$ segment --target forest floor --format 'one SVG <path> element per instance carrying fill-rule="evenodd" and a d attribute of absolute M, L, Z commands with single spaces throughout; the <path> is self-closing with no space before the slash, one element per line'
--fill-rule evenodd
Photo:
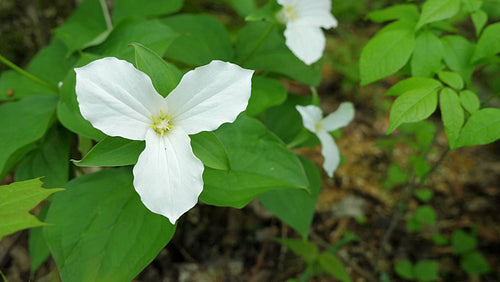
<path fill-rule="evenodd" d="M 318 89 L 325 114 L 334 111 L 341 102 L 352 101 L 356 107 L 356 116 L 353 122 L 343 129 L 343 136 L 336 142 L 345 161 L 330 179 L 322 171 L 323 181 L 309 238 L 322 251 L 336 244 L 340 247 L 338 253 L 353 281 L 380 281 L 380 273 L 387 272 L 394 281 L 403 281 L 394 272 L 394 263 L 401 258 L 415 262 L 425 259 L 433 259 L 439 263 L 440 281 L 500 281 L 500 142 L 480 147 L 462 148 L 449 152 L 422 187 L 431 189 L 435 195 L 428 203 L 437 213 L 436 223 L 417 232 L 407 232 L 406 224 L 418 206 L 424 203 L 412 197 L 404 214 L 388 240 L 383 240 L 400 201 L 409 185 L 404 182 L 388 188 L 387 179 L 391 165 L 396 163 L 405 169 L 409 165 L 409 156 L 418 154 L 412 146 L 401 142 L 386 146 L 382 144 L 390 138 L 385 133 L 388 126 L 388 99 L 381 94 L 397 80 L 391 79 L 365 87 L 356 86 L 354 67 L 360 48 L 378 27 L 364 24 L 347 25 L 329 33 L 334 39 L 329 39 L 325 55 L 323 82 Z M 180 219 L 174 238 L 134 281 L 282 281 L 300 277 L 306 266 L 301 258 L 275 241 L 275 237 L 300 238 L 297 233 L 268 212 L 255 200 L 243 209 L 223 208 L 199 204 Z M 33 1 L 0 1 L 0 27 L 1 39 L 0 52 L 22 66 L 50 39 L 50 30 L 62 22 L 74 7 L 74 3 L 66 4 L 62 1 Z M 0 240 L 0 269 L 10 282 L 25 281 L 58 281 L 55 263 L 50 259 L 30 278 L 30 263 L 27 240 L 29 232 L 23 231 Z M 449 238 L 456 229 L 463 229 L 476 234 L 478 242 L 477 250 L 485 256 L 493 271 L 480 277 L 469 275 L 460 268 L 460 259 L 449 245 L 439 246 L 433 243 L 432 234 L 439 233 Z M 437 163 L 442 153 L 448 150 L 446 138 L 441 130 L 437 135 L 428 156 L 431 164 Z M 321 169 L 322 158 L 319 146 L 295 151 L 311 159 Z M 307 95 L 309 87 L 283 81 L 291 92 Z M 336 281 L 329 276 L 321 275 L 310 281 Z"/>

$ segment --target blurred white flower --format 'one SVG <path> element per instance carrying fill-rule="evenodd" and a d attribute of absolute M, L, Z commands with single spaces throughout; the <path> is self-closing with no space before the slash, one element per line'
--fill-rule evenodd
<path fill-rule="evenodd" d="M 321 152 L 324 158 L 323 168 L 327 173 L 329 177 L 333 177 L 333 174 L 337 167 L 340 161 L 340 156 L 338 148 L 335 143 L 333 137 L 328 132 L 344 127 L 352 121 L 354 117 L 354 107 L 352 103 L 349 102 L 345 102 L 340 104 L 339 108 L 334 112 L 330 114 L 326 117 L 322 119 L 322 112 L 320 108 L 312 105 L 306 106 L 296 106 L 297 109 L 302 116 L 304 127 L 315 134 L 316 134 L 321 143 L 322 147 Z"/>
<path fill-rule="evenodd" d="M 154 89 L 151 79 L 144 73 L 136 69 L 128 62 L 111 57 L 107 57 L 93 62 L 81 68 L 76 68 L 76 93 L 81 113 L 94 127 L 111 136 L 118 136 L 133 140 L 145 140 L 146 146 L 133 170 L 134 178 L 134 186 L 145 206 L 153 212 L 166 216 L 173 225 L 179 217 L 194 206 L 203 188 L 203 164 L 192 152 L 189 135 L 204 131 L 214 130 L 224 123 L 234 121 L 240 112 L 245 111 L 251 92 L 251 79 L 253 72 L 233 64 L 220 61 L 213 61 L 209 64 L 186 73 L 176 88 L 165 99 Z"/>
<path fill-rule="evenodd" d="M 326 43 L 325 36 L 321 28 L 329 29 L 338 25 L 337 21 L 334 16 L 330 13 L 331 7 L 331 0 L 278 0 L 278 3 L 283 6 L 282 14 L 284 14 L 284 19 L 286 23 L 285 35 L 286 39 L 286 44 L 295 55 L 306 64 L 309 65 L 319 60 L 322 56 Z"/>

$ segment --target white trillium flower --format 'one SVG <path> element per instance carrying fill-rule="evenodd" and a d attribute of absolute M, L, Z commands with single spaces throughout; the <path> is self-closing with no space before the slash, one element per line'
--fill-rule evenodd
<path fill-rule="evenodd" d="M 338 166 L 340 161 L 340 154 L 332 136 L 328 132 L 336 130 L 349 124 L 354 119 L 354 107 L 352 103 L 348 102 L 345 102 L 340 104 L 339 108 L 334 112 L 330 114 L 326 117 L 322 119 L 322 112 L 320 108 L 314 105 L 302 106 L 296 106 L 297 109 L 302 116 L 304 127 L 315 134 L 316 134 L 321 143 L 322 147 L 321 152 L 324 158 L 323 168 L 327 173 L 329 177 L 333 177 L 334 172 Z"/>
<path fill-rule="evenodd" d="M 325 36 L 321 28 L 329 29 L 337 26 L 338 22 L 330 12 L 331 8 L 331 0 L 278 0 L 277 2 L 283 6 L 283 11 L 286 27 L 284 34 L 286 38 L 286 44 L 295 56 L 296 56 L 306 64 L 309 65 L 319 60 L 322 56 L 326 43 Z"/>
<path fill-rule="evenodd" d="M 93 126 L 110 136 L 118 136 L 133 140 L 145 140 L 146 146 L 133 169 L 134 179 L 133 184 L 145 206 L 152 212 L 166 216 L 173 225 L 179 217 L 194 206 L 203 189 L 203 164 L 193 153 L 188 135 L 217 129 L 221 124 L 234 121 L 239 114 L 246 109 L 251 92 L 251 78 L 254 72 L 226 62 L 213 61 L 209 64 L 195 69 L 185 74 L 176 88 L 165 99 L 156 91 L 150 78 L 128 62 L 111 57 L 107 57 L 93 62 L 81 68 L 76 68 L 76 93 L 81 113 Z"/>

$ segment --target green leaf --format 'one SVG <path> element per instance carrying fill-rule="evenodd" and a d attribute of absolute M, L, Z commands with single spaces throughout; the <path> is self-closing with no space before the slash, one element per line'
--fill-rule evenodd
<path fill-rule="evenodd" d="M 449 240 L 444 235 L 437 233 L 435 234 L 433 234 L 433 241 L 436 245 L 443 246 L 449 244 Z"/>
<path fill-rule="evenodd" d="M 410 217 L 406 223 L 406 228 L 408 232 L 413 233 L 421 231 L 423 226 L 422 225 L 422 224 L 418 219 L 414 217 Z"/>
<path fill-rule="evenodd" d="M 203 175 L 205 186 L 199 200 L 208 204 L 222 206 L 242 207 L 256 196 L 270 190 L 283 189 L 307 189 L 309 185 L 303 166 L 295 155 L 285 146 L 281 140 L 267 130 L 259 121 L 244 115 L 240 116 L 234 123 L 222 125 L 215 133 L 226 149 L 231 169 L 230 171 L 206 169 Z"/>
<path fill-rule="evenodd" d="M 29 239 L 28 243 L 29 255 L 31 264 L 31 268 L 30 273 L 33 278 L 35 273 L 38 268 L 48 259 L 50 255 L 50 251 L 46 242 L 43 236 L 43 228 L 34 228 L 29 231 Z M 44 222 L 48 209 L 49 205 L 44 205 L 38 214 L 38 218 Z"/>
<path fill-rule="evenodd" d="M 413 265 L 410 261 L 406 260 L 400 260 L 395 263 L 394 268 L 395 272 L 401 277 L 408 280 L 413 280 L 414 278 Z"/>
<path fill-rule="evenodd" d="M 428 77 L 433 77 L 435 73 L 442 69 L 442 62 L 444 51 L 443 45 L 439 39 L 432 31 L 428 30 L 423 30 L 417 37 L 415 42 L 415 46 L 413 54 L 411 61 L 411 70 L 413 76 Z"/>
<path fill-rule="evenodd" d="M 414 195 L 420 200 L 424 202 L 428 202 L 429 201 L 433 198 L 434 194 L 434 191 L 430 189 L 426 188 L 421 188 L 423 189 L 415 190 Z"/>
<path fill-rule="evenodd" d="M 488 21 L 488 17 L 487 13 L 483 10 L 477 10 L 470 15 L 476 31 L 476 36 L 480 36 L 479 35 Z"/>
<path fill-rule="evenodd" d="M 427 91 L 431 91 L 441 87 L 442 85 L 440 82 L 434 79 L 428 78 L 414 77 L 409 78 L 399 82 L 390 88 L 385 94 L 385 96 L 399 96 L 409 91 L 416 89 L 421 89 L 422 91 L 426 90 Z"/>
<path fill-rule="evenodd" d="M 451 241 L 454 251 L 455 254 L 462 254 L 467 253 L 475 249 L 477 245 L 477 241 L 475 237 L 476 236 L 471 235 L 463 230 L 459 229 L 455 230 L 454 230 L 452 234 Z"/>
<path fill-rule="evenodd" d="M 231 169 L 227 152 L 224 146 L 216 135 L 212 132 L 201 132 L 191 137 L 191 144 L 194 154 L 202 161 L 205 166 L 215 169 L 222 170 L 229 170 Z"/>
<path fill-rule="evenodd" d="M 394 163 L 389 166 L 387 174 L 387 177 L 384 182 L 384 187 L 390 189 L 397 185 L 405 183 L 408 179 L 408 174 L 405 170 L 404 172 L 399 165 L 395 163 Z"/>
<path fill-rule="evenodd" d="M 467 273 L 472 274 L 483 274 L 487 273 L 491 271 L 491 268 L 488 262 L 482 254 L 476 251 L 469 253 L 463 255 L 460 264 L 462 269 L 464 269 Z"/>
<path fill-rule="evenodd" d="M 6 165 L 9 159 L 16 151 L 41 138 L 44 134 L 53 120 L 56 105 L 57 101 L 57 97 L 51 96 L 30 96 L 16 102 L 7 103 L 0 105 L 0 136 L 2 136 L 2 144 L 0 147 L 0 179 L 2 179 L 11 167 Z"/>
<path fill-rule="evenodd" d="M 496 23 L 487 26 L 484 30 L 481 36 L 478 41 L 472 58 L 472 62 L 475 63 L 479 61 L 480 59 L 487 58 L 496 54 L 500 52 L 500 23 Z"/>
<path fill-rule="evenodd" d="M 439 71 L 438 76 L 441 81 L 457 90 L 461 90 L 464 86 L 464 84 L 463 80 L 459 74 L 454 72 L 446 71 Z"/>
<path fill-rule="evenodd" d="M 427 205 L 423 205 L 418 207 L 415 213 L 415 218 L 419 221 L 424 224 L 431 225 L 435 223 L 437 217 L 436 213 L 433 208 Z"/>
<path fill-rule="evenodd" d="M 167 49 L 170 45 L 179 35 L 170 28 L 158 20 L 146 20 L 138 18 L 136 19 L 128 19 L 123 21 L 115 27 L 106 40 L 102 44 L 88 49 L 88 52 L 105 56 L 112 56 L 132 62 L 134 61 L 135 49 L 129 46 L 130 43 L 139 43 L 147 47 L 157 54 L 164 54 Z"/>
<path fill-rule="evenodd" d="M 463 10 L 468 13 L 471 13 L 476 11 L 480 9 L 483 4 L 483 0 L 462 0 L 462 5 L 463 3 L 462 10 Z"/>
<path fill-rule="evenodd" d="M 285 246 L 289 248 L 296 254 L 302 257 L 307 264 L 311 265 L 317 260 L 319 255 L 319 251 L 316 245 L 310 242 L 298 239 L 275 238 L 274 240 Z"/>
<path fill-rule="evenodd" d="M 444 129 L 451 149 L 456 148 L 456 141 L 459 135 L 461 130 L 464 123 L 464 112 L 461 106 L 460 100 L 458 96 L 455 91 L 449 88 L 443 88 L 440 93 L 440 97 L 439 101 L 441 113 L 441 117 L 444 125 Z"/>
<path fill-rule="evenodd" d="M 107 30 L 107 27 L 100 0 L 86 0 L 80 4 L 73 14 L 65 21 L 65 23 L 54 30 L 55 37 L 58 38 L 64 42 L 68 48 L 68 54 L 72 53 L 76 50 L 83 48 L 98 37 Z"/>
<path fill-rule="evenodd" d="M 136 163 L 140 153 L 144 150 L 146 144 L 142 141 L 134 141 L 118 137 L 112 137 L 106 136 L 97 144 L 79 161 L 73 161 L 74 164 L 81 167 L 94 167 L 117 166 L 122 166 L 131 165 Z"/>
<path fill-rule="evenodd" d="M 444 60 L 448 67 L 452 70 L 460 74 L 465 81 L 467 85 L 471 85 L 471 77 L 474 70 L 474 66 L 470 63 L 474 50 L 475 46 L 466 39 L 460 36 L 451 35 L 449 36 L 445 36 L 441 38 L 444 48 Z"/>
<path fill-rule="evenodd" d="M 464 108 L 471 114 L 479 110 L 480 106 L 480 102 L 476 94 L 473 92 L 469 90 L 464 90 L 460 92 L 459 97 L 461 103 Z"/>
<path fill-rule="evenodd" d="M 170 240 L 174 234 L 175 228 L 165 217 L 150 212 L 142 203 L 132 184 L 133 178 L 131 168 L 121 168 L 119 169 L 110 169 L 87 175 L 73 180 L 66 184 L 67 191 L 56 195 L 53 199 L 46 220 L 53 225 L 44 228 L 44 234 L 63 281 L 130 281 L 144 269 Z"/>
<path fill-rule="evenodd" d="M 275 1 L 269 1 L 263 6 L 255 10 L 244 19 L 247 21 L 265 21 L 271 23 L 277 23 L 279 22 L 277 17 L 278 17 L 280 10 L 284 8 Z"/>
<path fill-rule="evenodd" d="M 472 114 L 467 121 L 460 134 L 458 138 L 456 143 L 456 147 L 470 146 L 477 145 L 482 145 L 490 143 L 495 141 L 500 138 L 500 109 L 492 108 L 486 108 L 477 111 Z"/>
<path fill-rule="evenodd" d="M 41 187 L 43 183 L 38 179 L 26 180 L 28 181 L 17 182 L 7 185 L 0 186 L 0 217 L 2 220 L 0 223 L 0 239 L 5 236 L 23 229 L 45 225 L 47 224 L 42 222 L 28 212 L 37 205 L 37 204 L 53 193 L 64 190 L 60 188 L 54 189 L 45 189 Z"/>
<path fill-rule="evenodd" d="M 437 106 L 437 95 L 438 89 L 429 89 L 421 88 L 419 89 L 414 89 L 406 92 L 396 99 L 392 106 L 390 114 L 390 122 L 387 134 L 392 133 L 400 124 L 410 122 L 415 122 L 423 120 L 429 117 L 435 110 Z"/>
<path fill-rule="evenodd" d="M 300 234 L 304 240 L 307 239 L 314 214 L 315 208 L 321 185 L 321 176 L 316 166 L 306 158 L 300 157 L 300 159 L 304 168 L 310 184 L 310 194 L 302 190 L 277 190 L 267 192 L 258 196 L 259 201 L 270 211 L 274 214 L 281 220 L 288 224 Z"/>
<path fill-rule="evenodd" d="M 278 105 L 282 103 L 286 100 L 287 94 L 286 89 L 283 84 L 273 79 L 268 78 L 260 76 L 253 76 L 252 81 L 252 91 L 250 99 L 247 107 L 246 112 L 249 116 L 255 116 L 261 113 L 267 109 L 272 106 Z"/>
<path fill-rule="evenodd" d="M 398 5 L 394 5 L 384 9 L 375 11 L 369 12 L 366 18 L 374 22 L 381 23 L 387 21 L 403 19 L 411 19 L 417 22 L 419 15 L 417 6 L 413 4 L 400 4 Z"/>
<path fill-rule="evenodd" d="M 338 257 L 333 254 L 325 252 L 319 256 L 319 264 L 327 273 L 343 282 L 350 282 L 351 280 L 342 262 Z"/>
<path fill-rule="evenodd" d="M 256 9 L 256 0 L 221 0 L 219 1 L 225 2 L 231 6 L 238 14 L 239 16 L 244 18 L 246 16 Z"/>
<path fill-rule="evenodd" d="M 170 14 L 177 12 L 182 8 L 183 4 L 183 0 L 167 0 L 169 1 L 161 0 L 135 1 L 136 0 L 116 0 L 113 7 L 113 14 L 112 18 L 114 23 L 119 23 L 124 19 L 128 17 L 142 17 L 146 18 L 151 17 L 155 17 Z"/>
<path fill-rule="evenodd" d="M 414 49 L 415 43 L 415 34 L 414 32 L 415 22 L 410 21 L 400 20 L 387 26 L 376 34 L 365 46 L 362 51 L 360 57 L 360 65 L 361 85 L 365 85 L 395 73 L 405 65 L 409 59 Z"/>
<path fill-rule="evenodd" d="M 415 155 L 409 157 L 409 160 L 412 167 L 413 171 L 418 178 L 424 178 L 426 175 L 430 170 L 431 169 L 428 163 L 424 160 L 423 155 Z M 419 148 L 423 149 L 427 147 L 421 146 Z"/>
<path fill-rule="evenodd" d="M 418 23 L 416 28 L 419 29 L 424 25 L 428 23 L 434 22 L 450 18 L 457 14 L 460 9 L 460 0 L 427 0 L 422 7 L 422 12 Z"/>
<path fill-rule="evenodd" d="M 419 281 L 435 281 L 438 277 L 438 262 L 434 260 L 422 260 L 417 262 L 413 269 L 414 273 L 414 277 Z"/>
<path fill-rule="evenodd" d="M 309 66 L 305 64 L 292 53 L 285 44 L 285 39 L 272 24 L 264 22 L 250 22 L 243 27 L 238 34 L 235 45 L 235 61 L 239 63 L 242 67 L 249 69 L 260 70 L 281 74 L 303 83 L 314 86 L 320 85 L 321 77 L 321 61 L 313 64 Z M 255 45 L 262 41 L 258 47 Z"/>
<path fill-rule="evenodd" d="M 68 181 L 69 175 L 69 163 L 68 161 L 70 152 L 71 138 L 70 133 L 57 125 L 48 130 L 45 136 L 35 150 L 27 154 L 17 168 L 14 177 L 15 181 L 19 181 L 26 180 L 38 177 L 43 177 L 44 187 L 60 187 Z"/>
<path fill-rule="evenodd" d="M 71 131 L 83 136 L 97 140 L 102 139 L 105 135 L 100 131 L 96 129 L 86 120 L 81 115 L 77 100 L 75 91 L 76 79 L 76 75 L 74 71 L 67 74 L 60 89 L 61 98 L 57 107 L 57 115 L 59 120 L 65 127 Z M 76 67 L 84 66 L 92 61 L 100 58 L 100 57 L 83 53 L 76 65 Z"/>
<path fill-rule="evenodd" d="M 168 58 L 177 61 L 193 66 L 199 66 L 207 64 L 213 60 L 232 61 L 232 48 L 229 35 L 223 24 L 211 16 L 201 14 L 197 15 L 191 14 L 182 14 L 163 19 L 162 23 L 168 26 L 180 35 L 169 47 L 164 55 Z"/>
<path fill-rule="evenodd" d="M 130 43 L 135 49 L 135 61 L 137 69 L 138 69 L 147 74 L 151 79 L 156 90 L 165 98 L 178 84 L 182 77 L 182 72 L 173 65 L 166 62 L 157 54 L 152 50 L 139 43 Z"/>

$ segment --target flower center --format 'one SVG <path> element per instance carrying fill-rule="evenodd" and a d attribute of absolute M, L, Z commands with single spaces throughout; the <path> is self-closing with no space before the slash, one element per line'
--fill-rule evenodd
<path fill-rule="evenodd" d="M 291 6 L 288 6 L 284 8 L 284 10 L 285 14 L 290 21 L 297 19 L 298 15 L 298 13 L 295 5 Z"/>
<path fill-rule="evenodd" d="M 174 127 L 170 122 L 171 118 L 170 115 L 165 115 L 160 109 L 160 114 L 159 118 L 158 118 L 153 115 L 152 118 L 153 122 L 154 123 L 149 126 L 154 129 L 156 133 L 158 133 L 162 137 L 165 133 L 174 128 Z"/>

